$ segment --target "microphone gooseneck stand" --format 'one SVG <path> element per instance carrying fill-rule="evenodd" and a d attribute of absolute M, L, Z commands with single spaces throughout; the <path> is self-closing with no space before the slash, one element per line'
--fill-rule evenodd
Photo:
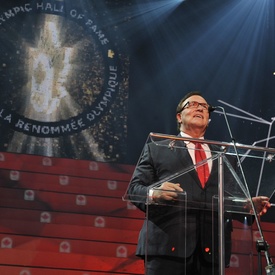
<path fill-rule="evenodd" d="M 269 251 L 269 245 L 265 239 L 263 233 L 259 220 L 254 204 L 251 197 L 250 192 L 248 192 L 249 198 L 253 212 L 254 214 L 255 212 L 255 220 L 261 237 L 260 238 L 256 243 L 256 247 L 258 254 L 258 275 L 262 275 L 262 267 L 261 254 L 264 253 L 267 262 L 267 266 L 265 267 L 266 273 L 266 274 L 271 275 L 275 275 L 275 266 L 273 262 L 272 261 Z M 213 111 L 218 108 L 221 109 L 224 116 L 229 133 L 237 159 L 238 164 L 240 169 L 246 189 L 249 190 L 247 182 L 244 173 L 236 145 L 236 141 L 233 136 L 232 133 L 227 117 L 226 113 L 223 107 L 219 106 L 214 107 L 210 106 L 209 111 Z"/>

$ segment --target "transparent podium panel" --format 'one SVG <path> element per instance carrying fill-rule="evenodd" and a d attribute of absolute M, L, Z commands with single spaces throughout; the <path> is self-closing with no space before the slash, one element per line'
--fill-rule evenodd
<path fill-rule="evenodd" d="M 244 275 L 257 274 L 253 260 L 255 252 L 255 241 L 252 230 L 253 226 L 258 227 L 261 234 L 258 216 L 258 210 L 250 193 L 238 152 L 230 149 L 232 144 L 157 134 L 150 133 L 123 199 L 130 201 L 145 214 L 144 223 L 141 229 L 137 245 L 136 255 L 144 259 L 145 267 L 145 274 L 154 274 L 163 275 L 172 274 L 173 261 L 181 272 L 176 274 L 194 274 L 221 275 L 225 274 Z M 251 151 L 243 155 L 253 161 L 259 162 L 266 157 L 261 155 L 264 149 L 252 147 L 256 152 L 251 155 Z M 206 159 L 196 163 L 196 142 L 201 142 Z M 206 183 L 199 175 L 199 167 L 207 166 L 209 174 L 205 175 Z M 150 272 L 155 268 L 157 272 Z M 273 152 L 275 149 L 267 149 Z M 251 163 L 247 167 L 252 168 Z"/>
<path fill-rule="evenodd" d="M 253 238 L 253 232 L 252 228 L 254 221 L 254 216 L 251 212 L 251 208 L 247 199 L 235 197 L 224 197 L 223 204 L 224 202 L 223 223 L 219 225 L 220 209 L 219 200 L 218 196 L 213 196 L 212 213 L 212 224 L 211 228 L 212 232 L 211 234 L 212 242 L 212 251 L 208 250 L 212 257 L 212 261 L 216 267 L 217 273 L 211 273 L 214 274 L 241 274 L 246 275 L 255 274 L 253 268 L 253 253 L 254 249 Z"/>
<path fill-rule="evenodd" d="M 144 254 L 145 270 L 145 274 L 149 274 L 147 268 L 151 268 L 149 263 L 153 256 L 158 255 L 162 258 L 178 258 L 182 263 L 182 270 L 183 274 L 187 274 L 185 269 L 186 265 L 185 261 L 189 255 L 185 254 L 187 253 L 186 243 L 187 245 L 186 237 L 190 234 L 188 225 L 191 221 L 187 217 L 187 198 L 185 192 L 174 192 L 174 200 L 160 200 L 157 202 L 152 202 L 148 201 L 146 208 L 146 219 L 144 223 L 145 230 L 144 239 L 145 249 Z M 169 190 L 161 189 L 153 187 L 151 190 L 165 192 L 172 192 Z"/>

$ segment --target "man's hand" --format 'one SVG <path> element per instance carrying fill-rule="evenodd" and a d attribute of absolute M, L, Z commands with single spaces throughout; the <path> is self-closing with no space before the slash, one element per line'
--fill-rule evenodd
<path fill-rule="evenodd" d="M 269 198 L 265 196 L 256 196 L 258 197 L 253 197 L 252 200 L 255 207 L 255 209 L 258 215 L 260 215 L 260 216 L 266 213 L 267 211 L 271 206 L 270 201 L 269 203 Z"/>
<path fill-rule="evenodd" d="M 154 190 L 152 196 L 153 200 L 156 202 L 162 200 L 167 200 L 169 201 L 177 199 L 178 195 L 177 192 L 183 192 L 183 190 L 178 183 L 164 182 L 159 188 Z"/>

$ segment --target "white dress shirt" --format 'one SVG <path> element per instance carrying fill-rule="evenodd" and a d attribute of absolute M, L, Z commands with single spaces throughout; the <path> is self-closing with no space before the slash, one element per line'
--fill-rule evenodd
<path fill-rule="evenodd" d="M 209 147 L 208 144 L 201 143 L 202 148 L 205 150 L 205 153 L 208 160 L 209 172 L 211 172 L 212 166 L 212 161 L 211 157 L 212 155 Z M 189 141 L 185 141 L 185 143 L 188 149 L 188 151 L 191 157 L 194 164 L 196 164 L 195 157 L 195 144 Z M 180 135 L 183 137 L 192 138 L 191 136 L 183 132 L 180 132 Z M 199 138 L 202 139 L 204 139 L 204 137 Z"/>

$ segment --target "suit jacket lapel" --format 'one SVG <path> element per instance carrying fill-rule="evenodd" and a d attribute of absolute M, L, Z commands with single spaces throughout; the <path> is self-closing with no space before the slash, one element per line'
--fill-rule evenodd
<path fill-rule="evenodd" d="M 177 157 L 179 160 L 180 165 L 183 167 L 183 171 L 187 168 L 188 168 L 192 169 L 188 172 L 193 178 L 196 182 L 197 184 L 201 186 L 200 180 L 199 180 L 197 172 L 195 168 L 191 157 L 184 141 L 175 141 L 175 153 Z"/>
<path fill-rule="evenodd" d="M 180 140 L 178 140 L 174 142 L 174 146 L 173 150 L 174 150 L 176 155 L 179 160 L 180 165 L 182 165 L 182 167 L 190 167 L 191 171 L 188 172 L 193 178 L 200 187 L 201 185 L 201 184 L 197 173 L 195 168 L 193 168 L 194 165 L 191 157 L 187 149 L 185 142 Z M 218 166 L 217 164 L 217 160 L 214 160 L 212 164 L 212 167 L 209 178 L 210 179 L 212 175 L 213 174 L 217 173 Z M 209 147 L 211 151 L 216 150 L 217 150 L 217 148 L 213 148 L 210 143 Z M 207 183 L 206 181 L 206 185 L 207 187 Z"/>

